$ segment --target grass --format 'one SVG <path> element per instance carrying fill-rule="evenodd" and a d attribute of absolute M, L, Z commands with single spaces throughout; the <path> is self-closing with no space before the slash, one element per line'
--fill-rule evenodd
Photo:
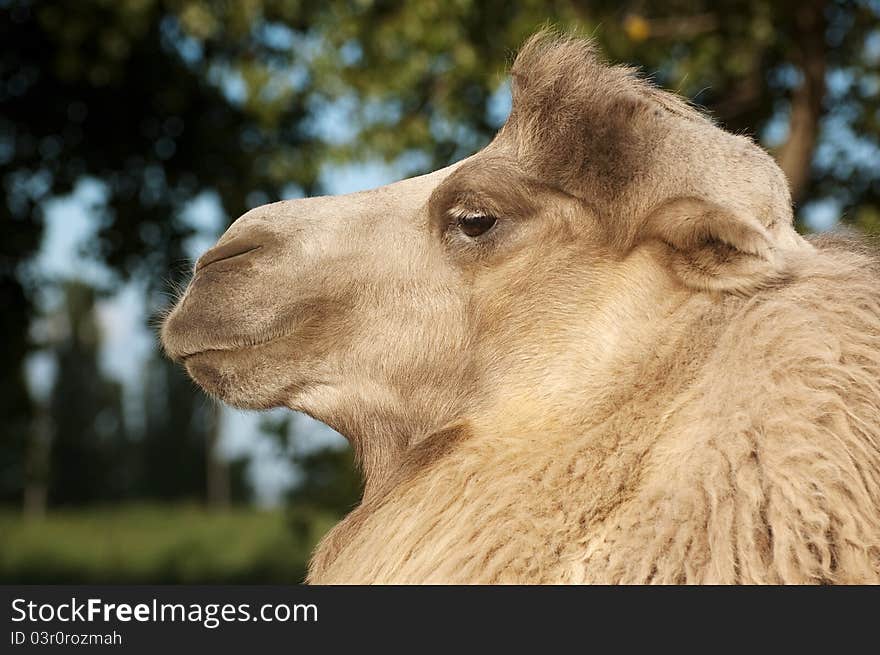
<path fill-rule="evenodd" d="M 250 508 L 236 508 L 221 512 L 209 512 L 197 505 L 126 505 L 126 506 L 50 512 L 44 519 L 24 521 L 18 511 L 0 510 L 0 584 L 49 583 L 155 583 L 298 583 L 303 579 L 309 555 L 316 542 L 337 519 L 329 514 L 307 509 L 280 511 L 263 511 Z"/>

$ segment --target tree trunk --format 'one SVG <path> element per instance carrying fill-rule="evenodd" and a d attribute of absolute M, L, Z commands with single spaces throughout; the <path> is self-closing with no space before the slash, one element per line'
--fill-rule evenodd
<path fill-rule="evenodd" d="M 221 420 L 220 420 L 221 408 L 215 402 L 210 409 L 210 424 L 207 435 L 206 446 L 206 501 L 209 509 L 220 510 L 228 508 L 230 504 L 230 492 L 229 465 L 223 458 L 219 448 Z"/>
<path fill-rule="evenodd" d="M 47 507 L 48 487 L 49 450 L 51 446 L 52 423 L 50 414 L 45 406 L 37 405 L 35 409 L 35 414 L 28 440 L 25 463 L 23 498 L 23 515 L 26 520 L 39 520 L 45 515 Z"/>
<path fill-rule="evenodd" d="M 824 13 L 827 4 L 825 0 L 814 0 L 798 6 L 794 11 L 795 36 L 797 51 L 797 63 L 804 79 L 792 95 L 788 138 L 776 151 L 777 160 L 788 179 L 794 202 L 802 198 L 809 182 L 812 160 L 818 135 L 824 97 L 826 92 L 826 44 L 825 35 L 826 21 Z"/>

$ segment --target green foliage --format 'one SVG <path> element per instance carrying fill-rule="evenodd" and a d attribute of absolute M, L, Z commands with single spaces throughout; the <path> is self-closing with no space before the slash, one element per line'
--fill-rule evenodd
<path fill-rule="evenodd" d="M 303 579 L 311 551 L 319 538 L 339 518 L 334 514 L 293 507 L 288 512 L 239 509 L 213 513 L 195 506 L 122 505 L 117 507 L 52 512 L 43 520 L 23 521 L 17 511 L 0 511 L 0 584 L 74 583 L 89 584 L 112 583 L 297 583 Z M 294 521 L 300 529 L 290 530 L 289 521 Z"/>
<path fill-rule="evenodd" d="M 328 447 L 303 453 L 297 444 L 297 433 L 292 428 L 291 414 L 278 418 L 265 418 L 261 423 L 261 432 L 275 438 L 287 450 L 293 453 L 292 461 L 302 476 L 301 481 L 291 490 L 286 499 L 289 505 L 300 510 L 305 507 L 339 516 L 347 514 L 359 503 L 363 493 L 363 483 L 361 472 L 357 469 L 353 449 Z M 302 531 L 301 520 L 292 514 L 290 524 L 296 529 Z"/>
<path fill-rule="evenodd" d="M 293 507 L 310 507 L 341 516 L 352 510 L 360 500 L 363 492 L 363 485 L 361 476 L 355 465 L 353 453 L 350 448 L 340 449 L 325 448 L 294 459 L 305 474 L 303 482 L 293 490 L 289 498 Z"/>
<path fill-rule="evenodd" d="M 247 195 L 255 190 L 276 198 L 284 185 L 295 182 L 310 188 L 316 172 L 307 157 L 309 137 L 300 129 L 305 109 L 290 85 L 268 90 L 271 52 L 244 26 L 249 18 L 229 8 L 230 16 L 218 11 L 247 3 L 208 4 L 184 2 L 90 0 L 82 2 L 7 0 L 0 4 L 0 39 L 5 43 L 0 60 L 0 133 L 9 147 L 0 162 L 6 197 L 5 209 L 18 221 L 12 231 L 20 233 L 39 221 L 42 200 L 68 191 L 86 175 L 105 181 L 109 192 L 95 254 L 122 272 L 144 269 L 162 279 L 184 256 L 181 243 L 191 229 L 173 218 L 187 202 L 206 188 L 217 192 L 228 215 L 236 216 L 248 207 Z M 230 90 L 235 80 L 244 80 L 244 98 Z M 291 156 L 295 162 L 284 168 L 277 162 Z M 223 31 L 209 28 L 222 22 Z"/>

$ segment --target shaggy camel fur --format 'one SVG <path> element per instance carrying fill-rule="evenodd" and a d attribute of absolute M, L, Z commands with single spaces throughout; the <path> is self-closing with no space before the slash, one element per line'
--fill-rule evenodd
<path fill-rule="evenodd" d="M 342 432 L 355 447 L 365 476 L 364 501 L 326 536 L 314 554 L 308 579 L 315 583 L 413 582 L 644 583 L 849 583 L 880 582 L 880 263 L 855 240 L 840 237 L 805 240 L 794 231 L 787 182 L 771 158 L 747 138 L 726 133 L 678 98 L 643 81 L 630 69 L 603 65 L 587 41 L 541 34 L 528 41 L 513 66 L 513 107 L 508 122 L 485 150 L 444 170 L 363 193 L 274 203 L 245 214 L 198 263 L 193 281 L 162 327 L 164 346 L 208 392 L 240 407 L 285 406 L 306 412 Z"/>

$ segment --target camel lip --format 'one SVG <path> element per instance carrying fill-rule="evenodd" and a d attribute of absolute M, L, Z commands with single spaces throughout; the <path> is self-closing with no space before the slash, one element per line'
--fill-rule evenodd
<path fill-rule="evenodd" d="M 191 359 L 203 355 L 222 352 L 231 352 L 238 349 L 232 348 L 208 348 L 174 356 L 173 359 L 181 363 L 186 364 Z"/>
<path fill-rule="evenodd" d="M 252 348 L 259 347 L 263 343 L 256 343 L 258 344 L 240 346 L 216 347 L 205 348 L 193 351 L 176 354 L 171 356 L 172 360 L 184 365 L 184 366 L 194 359 L 204 355 L 220 354 L 222 353 L 231 354 Z"/>
<path fill-rule="evenodd" d="M 251 343 L 234 344 L 223 346 L 216 346 L 201 348 L 196 350 L 179 353 L 169 354 L 172 360 L 186 365 L 190 359 L 203 355 L 218 354 L 222 353 L 229 354 L 250 350 L 266 346 L 289 337 L 292 333 L 283 333 L 283 334 Z"/>

